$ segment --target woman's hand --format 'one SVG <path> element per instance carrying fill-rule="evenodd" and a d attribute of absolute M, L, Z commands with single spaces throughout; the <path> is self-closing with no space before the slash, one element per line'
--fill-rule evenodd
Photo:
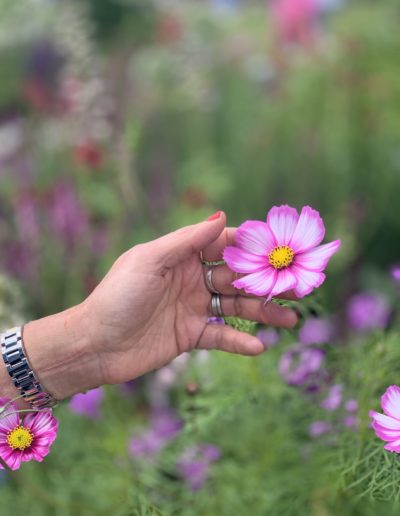
<path fill-rule="evenodd" d="M 183 352 L 195 349 L 215 349 L 248 355 L 256 355 L 264 351 L 263 345 L 257 338 L 235 330 L 228 326 L 206 323 L 210 313 L 211 295 L 204 282 L 204 267 L 200 260 L 200 250 L 207 261 L 220 260 L 225 246 L 233 243 L 235 229 L 225 228 L 226 218 L 224 213 L 220 212 L 207 221 L 180 229 L 161 238 L 132 248 L 119 257 L 103 280 L 82 304 L 67 311 L 26 325 L 24 329 L 25 347 L 33 368 L 46 388 L 58 399 L 103 384 L 119 383 L 130 380 L 165 364 Z M 212 284 L 221 292 L 223 315 L 235 316 L 281 327 L 293 327 L 298 320 L 293 311 L 273 303 L 266 304 L 264 299 L 248 297 L 237 291 L 231 285 L 234 274 L 224 265 L 215 267 Z M 51 341 L 51 349 L 45 352 L 47 341 Z"/>

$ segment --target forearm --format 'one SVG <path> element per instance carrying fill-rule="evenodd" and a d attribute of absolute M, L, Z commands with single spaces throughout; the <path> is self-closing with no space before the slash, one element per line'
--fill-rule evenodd
<path fill-rule="evenodd" d="M 98 360 L 96 354 L 92 351 L 87 336 L 85 325 L 83 305 L 77 306 L 57 314 L 27 323 L 23 329 L 23 341 L 26 355 L 34 373 L 45 390 L 59 401 L 76 393 L 95 387 L 99 380 Z M 14 398 L 19 394 L 7 372 L 4 364 L 0 362 L 0 396 L 5 396 L 9 398 Z"/>

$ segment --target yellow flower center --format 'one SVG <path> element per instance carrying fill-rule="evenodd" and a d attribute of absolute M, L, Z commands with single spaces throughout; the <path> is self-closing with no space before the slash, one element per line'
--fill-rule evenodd
<path fill-rule="evenodd" d="M 271 265 L 278 270 L 289 266 L 293 262 L 294 256 L 294 251 L 290 247 L 286 246 L 278 246 L 271 251 L 268 256 L 270 265 Z"/>
<path fill-rule="evenodd" d="M 18 426 L 8 433 L 7 438 L 7 442 L 10 447 L 14 450 L 23 450 L 31 446 L 34 437 L 29 429 L 22 426 Z"/>

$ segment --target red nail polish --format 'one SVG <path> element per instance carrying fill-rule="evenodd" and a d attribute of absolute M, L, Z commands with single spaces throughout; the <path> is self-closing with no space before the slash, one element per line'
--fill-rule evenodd
<path fill-rule="evenodd" d="M 223 211 L 217 211 L 216 213 L 207 218 L 207 221 L 212 221 L 217 219 L 221 216 L 222 212 Z"/>

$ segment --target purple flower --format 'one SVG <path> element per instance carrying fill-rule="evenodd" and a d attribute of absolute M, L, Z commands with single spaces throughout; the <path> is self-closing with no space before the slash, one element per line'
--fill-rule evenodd
<path fill-rule="evenodd" d="M 150 426 L 142 433 L 131 438 L 129 445 L 129 449 L 130 453 L 133 458 L 152 458 L 166 446 L 166 444 L 178 436 L 182 428 L 182 422 L 173 412 L 168 409 L 155 410 L 151 417 Z"/>
<path fill-rule="evenodd" d="M 345 407 L 346 411 L 349 412 L 357 412 L 358 408 L 358 404 L 357 400 L 353 399 L 350 399 L 346 402 Z"/>
<path fill-rule="evenodd" d="M 50 214 L 54 230 L 59 237 L 64 241 L 67 247 L 73 247 L 81 235 L 86 232 L 88 225 L 88 216 L 81 203 L 73 186 L 68 182 L 60 182 L 54 189 L 52 201 L 50 208 Z"/>
<path fill-rule="evenodd" d="M 313 377 L 320 369 L 324 360 L 324 354 L 320 349 L 306 348 L 297 345 L 292 348 L 282 355 L 279 365 L 279 371 L 285 382 L 291 385 L 301 385 L 312 379 Z"/>
<path fill-rule="evenodd" d="M 280 336 L 278 332 L 273 328 L 265 328 L 257 332 L 257 337 L 263 344 L 265 349 L 269 349 L 269 348 L 274 346 L 279 342 L 280 338 Z"/>
<path fill-rule="evenodd" d="M 336 384 L 331 387 L 329 391 L 328 396 L 321 402 L 320 406 L 324 409 L 330 411 L 334 411 L 338 409 L 340 405 L 342 400 L 342 396 L 343 386 L 340 384 Z"/>
<path fill-rule="evenodd" d="M 385 298 L 381 294 L 370 292 L 364 292 L 356 295 L 351 298 L 348 305 L 347 315 L 350 325 L 354 330 L 361 331 L 365 331 L 377 329 L 384 329 L 388 324 L 390 313 L 390 308 Z"/>
<path fill-rule="evenodd" d="M 391 269 L 391 275 L 393 279 L 394 279 L 396 283 L 400 284 L 400 264 L 396 264 L 398 265 L 394 265 Z"/>
<path fill-rule="evenodd" d="M 306 320 L 299 333 L 299 339 L 301 343 L 306 345 L 313 344 L 323 344 L 329 342 L 332 336 L 332 329 L 331 324 L 329 320 L 325 318 L 320 318 L 312 317 Z"/>
<path fill-rule="evenodd" d="M 353 430 L 357 430 L 358 428 L 358 422 L 356 416 L 352 415 L 347 415 L 343 420 L 343 424 L 348 428 Z"/>
<path fill-rule="evenodd" d="M 202 445 L 196 445 L 186 449 L 178 461 L 178 469 L 185 482 L 192 491 L 196 491 L 202 488 L 208 476 L 209 468 L 211 463 L 217 461 L 220 457 L 220 451 L 216 446 L 208 444 L 204 444 Z"/>
<path fill-rule="evenodd" d="M 86 393 L 81 393 L 76 395 L 72 397 L 69 403 L 69 407 L 72 412 L 94 419 L 98 419 L 101 415 L 100 410 L 101 404 L 104 397 L 104 390 L 100 387 L 95 389 L 90 390 Z"/>
<path fill-rule="evenodd" d="M 332 427 L 330 423 L 326 421 L 314 421 L 309 427 L 309 435 L 312 437 L 318 437 L 322 435 L 331 431 Z"/>

